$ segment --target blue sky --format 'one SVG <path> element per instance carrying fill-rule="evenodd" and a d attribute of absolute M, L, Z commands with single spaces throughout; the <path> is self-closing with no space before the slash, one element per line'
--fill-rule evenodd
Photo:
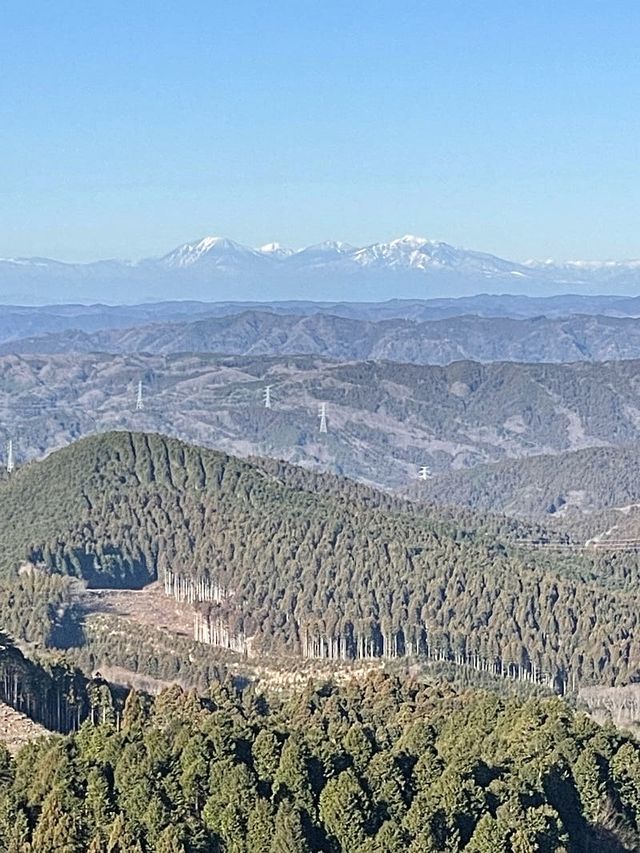
<path fill-rule="evenodd" d="M 204 234 L 223 234 L 253 245 L 275 240 L 294 246 L 341 238 L 360 245 L 410 232 L 511 257 L 640 257 L 640 118 L 640 3 L 579 1 L 442 2 L 161 2 L 4 1 L 0 18 L 0 256 L 42 255 L 71 260 L 152 255 Z"/>

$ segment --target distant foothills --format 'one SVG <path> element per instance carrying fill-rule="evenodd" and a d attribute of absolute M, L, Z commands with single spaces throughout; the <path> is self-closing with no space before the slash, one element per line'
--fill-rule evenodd
<path fill-rule="evenodd" d="M 104 260 L 80 264 L 40 258 L 0 258 L 0 301 L 36 304 L 76 301 L 85 302 L 107 299 L 110 303 L 182 298 L 212 301 L 235 300 L 291 299 L 292 295 L 311 300 L 383 300 L 397 295 L 408 298 L 463 296 L 480 293 L 549 295 L 566 293 L 634 295 L 640 286 L 640 260 L 555 262 L 547 260 L 518 262 L 420 237 L 407 235 L 390 241 L 358 247 L 339 241 L 329 241 L 295 250 L 273 242 L 254 249 L 223 237 L 207 237 L 182 245 L 160 257 L 135 261 Z"/>

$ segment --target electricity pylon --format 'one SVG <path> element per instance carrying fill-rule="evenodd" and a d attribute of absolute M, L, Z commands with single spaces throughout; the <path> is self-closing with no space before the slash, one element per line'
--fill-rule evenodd
<path fill-rule="evenodd" d="M 320 420 L 320 425 L 319 429 L 320 433 L 327 433 L 326 405 L 324 402 L 320 404 L 319 416 Z"/>

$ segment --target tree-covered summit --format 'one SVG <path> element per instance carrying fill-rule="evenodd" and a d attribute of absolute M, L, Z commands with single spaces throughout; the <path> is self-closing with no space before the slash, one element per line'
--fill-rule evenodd
<path fill-rule="evenodd" d="M 21 470 L 0 486 L 0 563 L 7 574 L 27 560 L 51 570 L 83 577 L 93 586 L 140 586 L 157 577 L 177 577 L 218 589 L 216 601 L 199 605 L 199 619 L 207 626 L 208 638 L 253 654 L 261 650 L 323 658 L 427 656 L 473 665 L 500 674 L 542 680 L 562 689 L 590 682 L 619 683 L 636 677 L 640 657 L 638 608 L 634 585 L 639 573 L 634 560 L 604 562 L 538 555 L 514 545 L 514 540 L 528 531 L 505 519 L 452 515 L 411 505 L 337 477 L 319 475 L 276 461 L 239 459 L 157 435 L 117 432 L 87 438 Z"/>

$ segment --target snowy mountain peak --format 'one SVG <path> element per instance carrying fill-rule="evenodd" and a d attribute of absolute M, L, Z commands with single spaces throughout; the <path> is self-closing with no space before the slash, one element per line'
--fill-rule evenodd
<path fill-rule="evenodd" d="M 401 245 L 409 247 L 418 248 L 427 245 L 438 245 L 438 244 L 425 238 L 409 234 L 395 239 L 390 242 L 390 245 Z"/>
<path fill-rule="evenodd" d="M 187 243 L 178 247 L 160 260 L 163 265 L 172 268 L 185 268 L 204 261 L 223 267 L 229 260 L 259 254 L 256 250 L 250 249 L 226 237 L 209 236 L 192 243 Z"/>
<path fill-rule="evenodd" d="M 291 255 L 295 253 L 295 250 L 288 248 L 277 242 L 272 242 L 261 246 L 256 250 L 260 253 L 274 257 L 281 258 L 289 257 Z"/>
<path fill-rule="evenodd" d="M 332 241 L 328 240 L 308 247 L 301 251 L 307 251 L 322 252 L 342 254 L 349 254 L 355 250 L 355 247 L 348 243 L 340 241 Z"/>
<path fill-rule="evenodd" d="M 422 267 L 431 254 L 431 249 L 443 244 L 435 244 L 423 238 L 412 235 L 406 235 L 386 243 L 376 243 L 358 250 L 354 254 L 354 260 L 363 267 Z"/>
<path fill-rule="evenodd" d="M 337 265 L 349 264 L 355 248 L 348 243 L 337 241 L 327 241 L 302 248 L 290 258 L 290 263 L 298 269 L 306 267 L 317 269 L 323 267 L 331 268 Z"/>
<path fill-rule="evenodd" d="M 65 263 L 44 258 L 0 258 L 0 301 L 38 301 L 40 294 L 63 294 L 65 300 L 104 299 L 106 294 L 123 293 L 124 299 L 193 298 L 209 300 L 215 297 L 255 300 L 268 294 L 275 300 L 278 294 L 304 294 L 305 298 L 342 299 L 345 294 L 365 300 L 390 297 L 407 298 L 495 293 L 631 293 L 640 293 L 640 261 L 533 261 L 520 263 L 407 233 L 390 241 L 355 247 L 342 241 L 327 241 L 295 251 L 274 241 L 252 249 L 225 237 L 213 236 L 182 244 L 164 256 L 134 262 L 104 261 L 83 264 Z"/>

